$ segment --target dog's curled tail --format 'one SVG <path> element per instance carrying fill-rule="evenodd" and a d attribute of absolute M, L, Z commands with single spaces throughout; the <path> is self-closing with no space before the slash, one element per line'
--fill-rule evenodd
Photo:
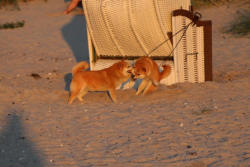
<path fill-rule="evenodd" d="M 89 66 L 88 62 L 84 61 L 80 62 L 73 67 L 72 70 L 72 74 L 74 75 L 79 72 L 85 70 L 89 68 Z"/>
<path fill-rule="evenodd" d="M 160 74 L 160 80 L 161 80 L 169 76 L 171 72 L 171 66 L 169 65 L 163 65 L 162 68 L 163 66 L 163 70 Z"/>

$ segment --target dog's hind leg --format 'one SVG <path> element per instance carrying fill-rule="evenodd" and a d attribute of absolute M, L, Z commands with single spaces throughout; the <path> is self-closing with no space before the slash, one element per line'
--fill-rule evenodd
<path fill-rule="evenodd" d="M 73 82 L 72 82 L 70 86 L 70 96 L 68 102 L 68 104 L 72 104 L 72 103 L 74 100 L 78 95 L 80 91 L 80 88 L 76 86 L 78 85 L 73 84 L 75 83 Z"/>
<path fill-rule="evenodd" d="M 78 100 L 82 102 L 83 102 L 83 96 L 84 96 L 88 93 L 88 89 L 86 88 L 84 89 L 82 89 L 77 96 Z"/>
<path fill-rule="evenodd" d="M 72 103 L 77 96 L 78 94 L 78 92 L 71 92 L 70 99 L 69 97 L 68 104 L 72 104 Z"/>
<path fill-rule="evenodd" d="M 139 86 L 137 91 L 136 94 L 137 95 L 139 95 L 145 88 L 148 82 L 148 80 L 144 79 Z"/>
<path fill-rule="evenodd" d="M 114 103 L 118 102 L 117 101 L 115 91 L 115 89 L 110 89 L 109 92 L 110 95 L 112 100 L 113 100 Z"/>

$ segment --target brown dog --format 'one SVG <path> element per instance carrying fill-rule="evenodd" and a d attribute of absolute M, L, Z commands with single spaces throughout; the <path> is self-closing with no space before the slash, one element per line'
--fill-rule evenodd
<path fill-rule="evenodd" d="M 70 85 L 70 92 L 71 94 L 68 103 L 71 104 L 76 97 L 81 101 L 83 101 L 82 97 L 89 91 L 108 91 L 113 101 L 114 102 L 118 101 L 116 100 L 115 89 L 124 82 L 128 80 L 131 76 L 131 70 L 132 68 L 129 63 L 126 62 L 122 60 L 122 61 L 118 62 L 114 64 L 110 67 L 102 70 L 96 71 L 84 71 L 89 68 L 89 64 L 87 62 L 83 61 L 74 66 L 72 70 L 73 77 L 72 81 Z"/>
<path fill-rule="evenodd" d="M 142 83 L 140 84 L 136 93 L 136 95 L 139 95 L 143 90 L 143 95 L 151 91 L 154 91 L 157 87 L 162 79 L 166 78 L 170 73 L 171 71 L 171 67 L 168 65 L 163 65 L 163 71 L 161 72 L 160 73 L 159 68 L 155 61 L 154 61 L 148 57 L 143 57 L 141 58 L 140 58 L 136 61 L 133 70 L 135 80 L 136 79 L 143 79 Z"/>

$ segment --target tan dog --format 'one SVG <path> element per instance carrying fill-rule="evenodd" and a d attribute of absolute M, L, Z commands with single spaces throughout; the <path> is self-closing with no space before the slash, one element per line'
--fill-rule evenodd
<path fill-rule="evenodd" d="M 143 79 L 142 83 L 140 84 L 136 93 L 136 95 L 139 95 L 143 90 L 143 95 L 147 93 L 155 90 L 159 84 L 161 80 L 165 78 L 169 75 L 171 71 L 171 67 L 168 65 L 163 65 L 163 71 L 161 72 L 160 73 L 159 68 L 155 61 L 154 61 L 148 57 L 143 57 L 141 58 L 140 58 L 136 61 L 133 70 L 135 80 L 136 79 Z"/>
<path fill-rule="evenodd" d="M 115 89 L 124 82 L 128 80 L 131 76 L 131 70 L 132 68 L 129 63 L 126 62 L 122 60 L 122 61 L 118 62 L 114 64 L 110 67 L 102 70 L 96 71 L 84 71 L 89 68 L 89 64 L 87 62 L 83 61 L 74 66 L 72 70 L 73 77 L 72 81 L 70 85 L 70 92 L 71 94 L 68 103 L 71 104 L 76 97 L 81 101 L 83 101 L 82 97 L 89 91 L 108 91 L 113 101 L 114 102 L 118 101 L 116 100 Z"/>

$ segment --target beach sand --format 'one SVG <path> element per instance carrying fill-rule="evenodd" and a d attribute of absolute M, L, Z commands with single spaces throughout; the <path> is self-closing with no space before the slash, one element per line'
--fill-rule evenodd
<path fill-rule="evenodd" d="M 55 0 L 48 0 L 48 2 L 40 1 L 34 1 L 20 4 L 21 11 L 14 10 L 12 11 L 0 10 L 0 23 L 25 20 L 25 27 L 16 29 L 0 30 L 0 167 L 100 167 L 104 166 L 121 167 L 248 167 L 250 163 L 250 70 L 250 38 L 242 37 L 238 38 L 222 33 L 222 28 L 228 25 L 245 5 L 240 3 L 208 8 L 199 10 L 205 19 L 213 20 L 213 71 L 214 81 L 198 84 L 185 83 L 168 86 L 161 85 L 157 91 L 145 96 L 135 96 L 135 89 L 117 91 L 118 104 L 113 104 L 106 92 L 91 92 L 86 95 L 83 104 L 76 100 L 72 105 L 67 105 L 68 90 L 72 67 L 79 61 L 88 59 L 86 30 L 84 16 L 73 14 L 65 16 L 61 14 L 67 5 L 63 1 Z"/>

